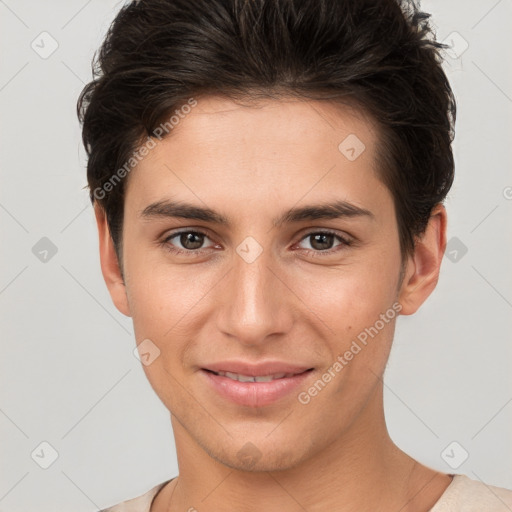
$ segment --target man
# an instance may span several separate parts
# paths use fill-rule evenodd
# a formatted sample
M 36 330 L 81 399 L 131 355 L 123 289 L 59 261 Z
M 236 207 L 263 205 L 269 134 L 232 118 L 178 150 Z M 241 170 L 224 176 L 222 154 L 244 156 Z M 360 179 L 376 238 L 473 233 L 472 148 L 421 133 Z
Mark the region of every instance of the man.
M 427 19 L 412 3 L 383 0 L 143 0 L 127 4 L 116 17 L 98 56 L 96 78 L 83 90 L 78 107 L 88 159 L 88 179 L 98 225 L 102 272 L 116 308 L 133 319 L 136 340 L 146 376 L 171 415 L 180 475 L 150 489 L 146 494 L 107 509 L 111 511 L 356 511 L 364 510 L 399 511 L 511 510 L 512 491 L 484 485 L 465 476 L 440 473 L 409 457 L 392 442 L 386 428 L 383 405 L 383 378 L 398 315 L 413 315 L 436 287 L 446 242 L 447 215 L 442 203 L 453 182 L 452 142 L 456 103 L 440 63 L 439 44 L 431 40 Z

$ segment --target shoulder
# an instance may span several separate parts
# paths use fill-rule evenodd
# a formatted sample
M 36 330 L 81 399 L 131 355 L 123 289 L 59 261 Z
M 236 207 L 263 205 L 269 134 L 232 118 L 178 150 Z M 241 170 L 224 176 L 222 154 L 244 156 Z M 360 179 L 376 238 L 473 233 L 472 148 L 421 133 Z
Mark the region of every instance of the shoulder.
M 429 512 L 510 512 L 512 509 L 512 490 L 486 484 L 478 480 L 475 480 L 465 475 L 455 475 L 451 483 L 447 488 L 439 500 Z
M 151 505 L 153 500 L 156 495 L 171 479 L 155 486 L 142 495 L 117 504 L 105 509 L 100 510 L 100 512 L 150 512 Z

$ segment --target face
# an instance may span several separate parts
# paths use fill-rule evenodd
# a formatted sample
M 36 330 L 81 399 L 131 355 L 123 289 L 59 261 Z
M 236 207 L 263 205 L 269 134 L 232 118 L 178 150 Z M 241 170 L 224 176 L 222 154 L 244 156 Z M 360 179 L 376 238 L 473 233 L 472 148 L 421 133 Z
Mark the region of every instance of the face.
M 292 468 L 332 444 L 357 423 L 363 409 L 372 406 L 389 353 L 401 299 L 399 238 L 392 195 L 377 177 L 375 153 L 378 135 L 362 114 L 324 102 L 271 100 L 243 106 L 224 98 L 210 97 L 199 99 L 196 107 L 131 172 L 126 190 L 123 235 L 124 298 L 112 293 L 118 308 L 133 318 L 137 345 L 144 341 L 151 363 L 143 366 L 151 385 L 186 435 L 217 461 L 238 469 L 271 470 Z M 255 376 L 266 377 L 266 382 L 240 382 Z

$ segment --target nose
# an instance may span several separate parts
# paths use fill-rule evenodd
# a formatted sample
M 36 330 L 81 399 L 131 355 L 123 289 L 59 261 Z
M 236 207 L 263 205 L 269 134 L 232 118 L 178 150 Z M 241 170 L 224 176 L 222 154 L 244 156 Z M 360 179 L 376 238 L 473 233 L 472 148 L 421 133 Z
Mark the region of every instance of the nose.
M 293 304 L 295 298 L 293 293 L 287 285 L 287 277 L 272 260 L 272 256 L 269 251 L 264 250 L 255 261 L 248 262 L 237 253 L 234 254 L 232 270 L 227 274 L 219 293 L 220 310 L 217 317 L 217 327 L 225 335 L 236 339 L 239 343 L 249 346 L 261 346 L 290 331 L 293 324 L 293 315 L 297 308 Z

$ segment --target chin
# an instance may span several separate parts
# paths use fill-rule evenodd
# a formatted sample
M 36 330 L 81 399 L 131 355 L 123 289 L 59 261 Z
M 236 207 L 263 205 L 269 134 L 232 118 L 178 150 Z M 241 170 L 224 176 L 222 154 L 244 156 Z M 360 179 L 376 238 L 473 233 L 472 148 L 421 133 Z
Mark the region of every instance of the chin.
M 241 443 L 236 442 L 220 448 L 218 444 L 214 448 L 208 447 L 204 447 L 208 454 L 218 462 L 234 470 L 246 472 L 271 472 L 288 470 L 294 468 L 307 458 L 307 454 L 298 451 L 297 446 L 288 448 L 282 444 L 277 445 L 268 441 L 254 442 L 248 441 Z M 233 446 L 241 444 L 241 448 L 233 452 Z
M 297 453 L 283 452 L 282 453 L 262 454 L 257 459 L 245 458 L 240 458 L 237 453 L 234 456 L 218 458 L 214 457 L 217 461 L 234 470 L 244 472 L 251 472 L 255 473 L 260 472 L 273 472 L 289 470 L 297 466 L 300 461 Z

